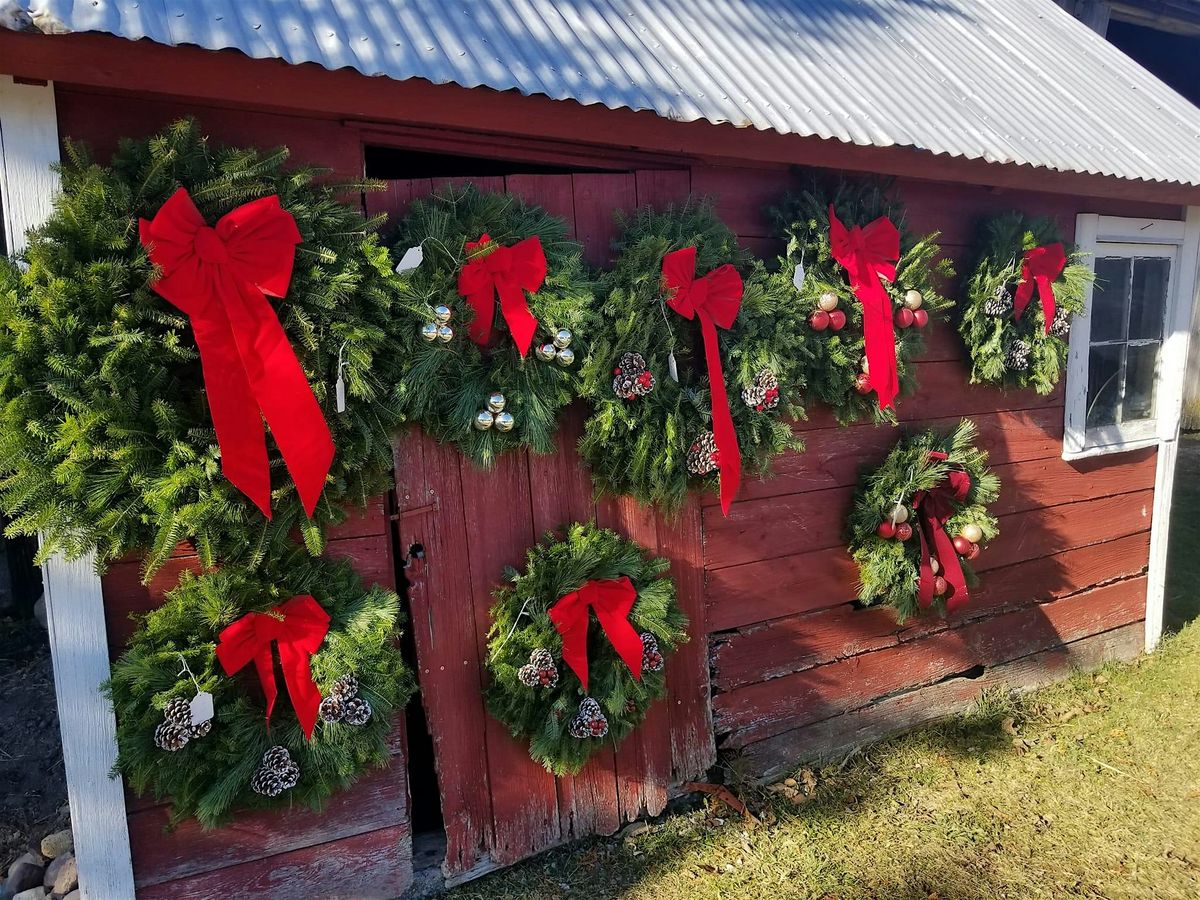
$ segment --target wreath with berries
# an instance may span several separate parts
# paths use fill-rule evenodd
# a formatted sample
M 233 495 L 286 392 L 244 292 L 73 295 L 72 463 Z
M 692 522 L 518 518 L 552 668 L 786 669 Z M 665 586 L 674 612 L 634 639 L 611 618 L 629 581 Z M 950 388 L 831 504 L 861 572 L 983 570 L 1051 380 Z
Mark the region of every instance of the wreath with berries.
M 849 270 L 838 260 L 831 230 L 842 225 L 848 232 L 868 234 L 893 227 L 900 233 L 894 279 L 883 278 L 882 284 L 890 301 L 891 329 L 894 335 L 899 395 L 909 395 L 916 390 L 914 359 L 923 351 L 922 332 L 934 318 L 943 316 L 953 303 L 940 292 L 938 284 L 953 276 L 952 263 L 940 256 L 937 233 L 917 237 L 904 227 L 904 205 L 886 195 L 887 185 L 870 180 L 842 181 L 832 185 L 817 183 L 787 199 L 771 213 L 787 244 L 775 278 L 806 317 L 814 340 L 809 347 L 813 362 L 807 374 L 809 397 L 830 407 L 843 425 L 865 419 L 895 422 L 894 406 L 881 407 L 869 368 L 863 304 L 856 295 Z
M 1049 394 L 1059 381 L 1068 353 L 1068 340 L 1072 316 L 1083 313 L 1085 293 L 1094 276 L 1080 254 L 1064 243 L 1054 222 L 1047 218 L 1030 218 L 1016 211 L 984 221 L 981 225 L 978 260 L 968 281 L 958 329 L 971 357 L 971 383 L 990 383 L 1021 389 L 1032 387 L 1041 395 Z
M 485 694 L 489 710 L 518 738 L 529 742 L 530 757 L 557 775 L 578 773 L 590 757 L 606 744 L 617 745 L 642 722 L 651 704 L 666 695 L 665 662 L 679 644 L 687 641 L 687 620 L 678 607 L 667 559 L 648 558 L 640 545 L 590 523 L 570 525 L 561 541 L 551 535 L 528 552 L 524 571 L 507 570 L 507 584 L 495 590 L 486 666 L 492 678 Z
M 615 264 L 601 279 L 601 321 L 584 374 L 584 394 L 593 407 L 579 447 L 600 492 L 626 494 L 669 511 L 679 507 L 691 486 L 723 491 L 723 506 L 730 500 L 721 457 L 722 421 L 731 422 L 742 469 L 754 475 L 768 472 L 772 459 L 788 449 L 803 449 L 788 420 L 804 418 L 801 400 L 813 337 L 790 292 L 738 246 L 736 236 L 717 218 L 710 201 L 695 199 L 660 211 L 647 207 L 622 220 L 622 233 L 615 245 Z M 691 298 L 678 309 L 673 306 L 692 285 L 702 285 L 709 297 L 723 290 L 730 303 L 711 331 Z M 691 285 L 670 284 L 679 271 Z M 714 352 L 721 369 L 714 369 Z
M 948 436 L 927 430 L 901 439 L 878 468 L 861 477 L 847 526 L 849 550 L 859 569 L 859 599 L 868 604 L 885 603 L 894 607 L 901 621 L 936 604 L 950 613 L 968 602 L 969 588 L 977 583 L 970 564 L 982 550 L 982 545 L 998 535 L 998 523 L 986 508 L 999 494 L 999 479 L 986 468 L 987 453 L 975 446 L 977 431 L 973 422 L 964 419 Z
M 397 356 L 388 345 L 394 290 L 389 255 L 358 208 L 338 196 L 378 186 L 369 183 L 338 185 L 319 181 L 322 170 L 286 168 L 287 148 L 265 151 L 213 146 L 193 120 L 180 120 L 152 138 L 124 141 L 107 167 L 94 162 L 85 146 L 67 142 L 53 214 L 31 233 L 21 266 L 0 260 L 0 508 L 10 519 L 8 535 L 40 535 L 40 559 L 58 551 L 75 558 L 94 550 L 100 564 L 142 550 L 147 580 L 181 541 L 191 541 L 207 567 L 219 559 L 254 565 L 275 548 L 287 546 L 298 529 L 313 556 L 323 551 L 325 527 L 343 520 L 347 503 L 363 504 L 386 488 L 392 466 L 390 433 L 401 419 L 389 389 Z M 277 292 L 286 284 L 285 297 L 260 299 L 300 364 L 291 387 L 310 393 L 308 412 L 325 419 L 335 452 L 309 519 L 273 434 L 263 454 L 259 508 L 222 474 L 231 454 L 223 453 L 214 429 L 210 387 L 201 364 L 193 319 L 155 291 L 165 271 L 153 263 L 139 233 L 139 219 L 154 220 L 183 188 L 202 221 L 210 225 L 239 210 L 274 205 L 275 214 L 292 218 L 301 242 L 288 252 L 291 280 L 271 278 Z M 249 429 L 260 428 L 258 409 L 251 408 Z M 235 391 L 234 398 L 252 407 L 256 399 Z M 271 517 L 259 511 L 269 491 Z
M 583 266 L 581 245 L 569 238 L 566 222 L 515 196 L 480 192 L 472 183 L 461 187 L 450 186 L 414 203 L 391 239 L 400 280 L 395 352 L 400 368 L 395 390 L 403 413 L 438 441 L 454 443 L 477 464 L 489 467 L 501 453 L 524 445 L 542 454 L 553 450 L 559 410 L 578 395 L 580 373 L 593 327 L 593 285 Z
M 377 586 L 366 590 L 348 563 L 314 559 L 295 549 L 254 570 L 228 567 L 202 574 L 185 573 L 164 604 L 144 617 L 124 653 L 115 662 L 105 687 L 117 712 L 117 768 L 138 795 L 148 792 L 171 801 L 173 822 L 194 816 L 206 829 L 230 820 L 238 810 L 297 805 L 319 808 L 330 795 L 349 786 L 366 770 L 390 761 L 388 735 L 394 713 L 408 703 L 416 684 L 397 644 L 400 603 L 396 593 Z M 275 684 L 273 653 L 280 659 L 280 685 Z M 279 692 L 273 707 L 269 700 L 273 689 Z

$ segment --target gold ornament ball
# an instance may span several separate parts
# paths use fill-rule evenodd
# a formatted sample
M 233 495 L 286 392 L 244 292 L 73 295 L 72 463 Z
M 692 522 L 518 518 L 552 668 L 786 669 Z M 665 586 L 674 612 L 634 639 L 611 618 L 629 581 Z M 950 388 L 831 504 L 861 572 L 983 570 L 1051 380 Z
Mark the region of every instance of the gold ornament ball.
M 569 348 L 562 348 L 557 351 L 557 361 L 560 366 L 567 367 L 573 364 L 574 360 L 574 352 Z
M 497 430 L 501 432 L 506 432 L 511 431 L 515 424 L 515 420 L 511 413 L 504 411 L 496 415 L 494 420 L 494 424 Z
M 914 311 L 920 308 L 923 303 L 923 296 L 919 291 L 910 289 L 905 294 L 903 302 L 905 307 L 910 310 Z
M 436 323 L 430 322 L 424 324 L 421 328 L 421 337 L 428 342 L 432 342 L 438 337 L 438 327 Z
M 451 341 L 454 335 L 453 329 L 447 325 L 440 325 L 437 329 L 437 337 L 440 342 L 447 343 Z
M 935 576 L 939 573 L 941 568 L 939 563 L 937 559 L 931 557 L 930 560 L 931 571 Z
M 495 413 L 499 413 L 504 410 L 506 403 L 506 399 L 503 393 L 497 391 L 490 394 L 487 400 L 487 407 L 490 412 Z
M 570 345 L 573 335 L 569 329 L 564 328 L 557 331 L 553 340 L 554 347 L 558 349 L 565 349 Z
M 482 431 L 490 429 L 492 427 L 494 420 L 493 414 L 487 410 L 480 410 L 476 415 L 474 421 L 474 427 L 478 430 Z
M 837 308 L 839 301 L 837 295 L 831 292 L 825 292 L 820 297 L 818 301 L 818 305 L 821 310 L 827 312 L 831 312 Z
M 438 305 L 434 311 L 434 315 L 436 322 L 443 324 L 448 322 L 451 317 L 451 310 L 444 305 Z
M 545 343 L 536 348 L 536 355 L 543 361 L 551 361 L 555 359 L 557 353 L 557 349 L 553 343 Z
M 961 535 L 973 544 L 979 543 L 983 538 L 983 533 L 981 528 L 977 524 L 971 523 L 964 526 L 961 531 Z
M 909 512 L 907 508 L 904 504 L 897 504 L 892 511 L 890 518 L 897 524 L 902 524 L 908 521 L 909 516 Z

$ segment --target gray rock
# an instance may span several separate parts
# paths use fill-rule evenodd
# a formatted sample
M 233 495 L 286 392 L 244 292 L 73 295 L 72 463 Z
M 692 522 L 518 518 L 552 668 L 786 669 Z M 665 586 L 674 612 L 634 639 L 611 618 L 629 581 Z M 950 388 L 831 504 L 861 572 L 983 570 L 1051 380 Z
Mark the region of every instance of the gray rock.
M 18 861 L 11 866 L 4 886 L 5 892 L 8 896 L 14 897 L 27 890 L 36 886 L 41 888 L 43 877 L 43 867 L 28 861 Z
M 66 853 L 54 860 L 47 872 L 48 875 L 50 870 L 57 866 L 57 870 L 51 886 L 53 895 L 60 898 L 75 889 L 78 885 L 78 873 L 76 860 L 72 853 Z
M 13 900 L 48 900 L 49 895 L 41 884 L 22 892 L 14 896 Z
M 35 619 L 44 629 L 48 628 L 48 624 L 45 595 L 43 593 L 34 604 L 33 609 L 33 615 Z
M 43 837 L 40 847 L 42 855 L 48 859 L 56 858 L 64 853 L 73 851 L 73 837 L 70 828 Z
M 9 873 L 11 873 L 13 868 L 17 865 L 24 862 L 28 862 L 40 867 L 45 867 L 46 861 L 40 854 L 35 851 L 28 851 L 13 862 L 10 866 Z
M 69 852 L 61 855 L 50 862 L 45 869 L 43 880 L 43 884 L 48 890 L 52 890 L 60 874 L 66 866 L 70 865 L 74 870 L 75 864 L 73 853 Z M 70 888 L 60 892 L 65 894 Z
M 80 891 L 77 887 L 77 889 L 73 890 L 62 899 L 64 900 L 82 900 L 82 896 Z

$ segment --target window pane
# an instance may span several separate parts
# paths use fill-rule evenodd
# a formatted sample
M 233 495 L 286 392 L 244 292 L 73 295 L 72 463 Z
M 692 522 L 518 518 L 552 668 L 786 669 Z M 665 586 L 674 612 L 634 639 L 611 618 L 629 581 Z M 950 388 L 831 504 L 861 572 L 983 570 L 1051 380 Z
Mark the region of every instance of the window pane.
M 1118 421 L 1121 384 L 1121 362 L 1123 349 L 1122 345 L 1103 345 L 1090 347 L 1086 426 L 1091 427 L 1114 424 Z
M 1170 260 L 1165 258 L 1139 258 L 1134 261 L 1132 283 L 1129 334 L 1130 339 L 1161 339 L 1163 335 L 1164 317 L 1169 278 Z
M 1091 316 L 1091 342 L 1123 339 L 1125 335 L 1127 301 L 1130 278 L 1131 260 L 1127 258 L 1097 258 L 1095 269 L 1096 279 L 1093 290 Z
M 1122 409 L 1122 421 L 1128 421 L 1154 418 L 1154 392 L 1156 372 L 1160 343 L 1128 346 L 1127 353 L 1125 394 Z

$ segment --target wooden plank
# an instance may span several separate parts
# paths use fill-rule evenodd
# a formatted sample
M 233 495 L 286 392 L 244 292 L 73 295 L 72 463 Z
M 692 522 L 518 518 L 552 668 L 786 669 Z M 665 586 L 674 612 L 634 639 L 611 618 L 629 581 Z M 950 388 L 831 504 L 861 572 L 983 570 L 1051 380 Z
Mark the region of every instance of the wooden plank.
M 950 616 L 925 615 L 900 626 L 891 610 L 880 606 L 861 610 L 848 602 L 812 613 L 777 619 L 715 636 L 712 641 L 713 685 L 724 692 L 746 684 L 772 679 L 818 665 L 961 625 L 965 621 L 1073 594 L 1088 587 L 1144 573 L 1147 562 L 1149 532 L 1142 532 L 1122 538 L 1016 564 L 989 573 L 980 586 L 971 592 L 969 605 Z
M 266 897 L 276 900 L 309 900 L 316 895 L 331 900 L 390 900 L 402 894 L 411 884 L 411 835 L 408 825 L 398 825 L 328 843 L 310 846 L 269 857 L 138 889 L 138 900 L 210 900 L 216 896 L 226 900 L 255 900 Z
M 1142 651 L 1143 623 L 1137 622 L 988 668 L 979 678 L 956 677 L 880 700 L 868 706 L 750 744 L 738 756 L 745 771 L 768 781 L 785 775 L 802 762 L 835 758 L 858 746 L 950 716 L 966 708 L 986 691 L 1000 689 L 1027 691 L 1070 676 L 1074 671 L 1088 671 L 1113 660 L 1132 660 Z
M 1088 497 L 1115 496 L 1153 488 L 1156 459 L 1155 447 L 1111 457 L 1069 461 L 1058 457 L 993 467 L 1001 482 L 1001 491 L 998 500 L 990 507 L 994 515 L 1003 516 L 1010 513 L 1060 505 Z
M 392 543 L 388 535 L 381 534 L 330 541 L 323 555 L 330 559 L 348 559 L 366 586 L 376 584 L 391 589 L 395 589 L 395 564 L 392 551 Z
M 567 223 L 569 235 L 574 236 L 574 187 L 571 175 L 510 175 L 505 177 L 505 189 L 508 193 L 521 197 L 529 203 L 541 206 L 552 215 L 562 218 Z
M 1145 576 L 1139 576 L 1044 604 L 987 619 L 891 647 L 808 669 L 802 672 L 715 696 L 714 717 L 719 733 L 727 734 L 723 746 L 738 748 L 770 736 L 862 706 L 887 694 L 932 682 L 980 665 L 992 665 L 1141 620 L 1144 610 Z
M 369 499 L 365 507 L 350 506 L 346 508 L 346 518 L 341 524 L 328 527 L 326 535 L 328 541 L 385 534 L 388 533 L 388 514 L 385 497 L 381 495 Z
M 640 169 L 635 172 L 636 206 L 647 206 L 664 207 L 669 204 L 676 204 L 686 200 L 690 193 L 692 173 L 691 169 L 662 170 Z
M 576 238 L 583 244 L 585 257 L 590 264 L 597 266 L 607 266 L 611 256 L 611 242 L 619 235 L 614 213 L 618 210 L 632 211 L 636 205 L 636 190 L 634 176 L 630 173 L 615 174 L 572 174 L 575 202 Z
M 713 198 L 719 217 L 740 237 L 778 238 L 777 230 L 767 214 L 769 208 L 780 203 L 790 189 L 795 186 L 795 181 L 786 168 L 755 168 L 734 166 L 699 165 L 692 168 L 692 189 L 695 194 Z

